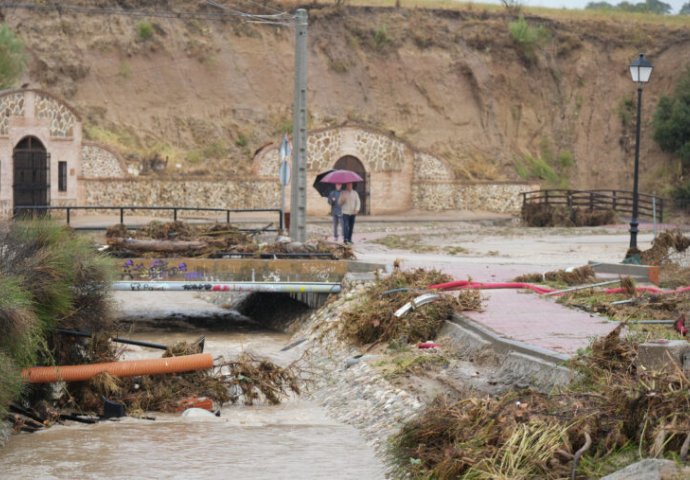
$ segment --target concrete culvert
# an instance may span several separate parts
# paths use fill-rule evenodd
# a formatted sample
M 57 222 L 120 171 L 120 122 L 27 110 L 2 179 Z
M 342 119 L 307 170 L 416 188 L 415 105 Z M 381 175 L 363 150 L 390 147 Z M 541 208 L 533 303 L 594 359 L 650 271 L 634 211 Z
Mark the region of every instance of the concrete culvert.
M 233 303 L 233 309 L 242 315 L 250 318 L 259 325 L 276 330 L 287 331 L 300 319 L 306 317 L 312 309 L 304 303 L 293 298 L 288 294 L 284 293 L 264 292 L 254 292 L 242 297 Z

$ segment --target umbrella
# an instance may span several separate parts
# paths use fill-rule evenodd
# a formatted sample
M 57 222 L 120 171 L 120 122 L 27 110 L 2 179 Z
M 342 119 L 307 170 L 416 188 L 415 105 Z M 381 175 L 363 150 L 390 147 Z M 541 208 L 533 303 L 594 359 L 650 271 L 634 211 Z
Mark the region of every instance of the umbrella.
M 323 183 L 329 183 L 334 184 L 338 183 L 342 184 L 358 182 L 363 181 L 362 177 L 356 173 L 352 171 L 348 170 L 334 170 L 323 177 L 320 181 Z
M 329 193 L 334 189 L 332 185 L 327 183 L 322 183 L 321 181 L 324 177 L 330 173 L 336 171 L 332 169 L 318 174 L 315 179 L 313 186 L 319 193 L 323 197 L 328 197 Z

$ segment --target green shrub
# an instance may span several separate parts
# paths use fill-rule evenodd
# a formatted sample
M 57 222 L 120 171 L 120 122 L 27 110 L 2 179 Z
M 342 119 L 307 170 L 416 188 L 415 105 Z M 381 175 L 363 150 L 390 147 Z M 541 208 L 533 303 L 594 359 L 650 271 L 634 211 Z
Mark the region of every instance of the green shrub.
M 223 141 L 217 141 L 209 144 L 203 148 L 202 153 L 206 158 L 211 158 L 218 159 L 226 157 L 228 154 L 228 148 Z
M 10 88 L 23 73 L 27 60 L 23 43 L 5 23 L 0 26 L 0 89 Z
M 240 133 L 235 141 L 235 145 L 238 147 L 242 148 L 247 146 L 248 144 L 248 138 L 242 133 Z
M 109 295 L 113 269 L 111 261 L 95 252 L 90 244 L 67 228 L 45 220 L 31 220 L 0 223 L 0 293 L 0 392 L 0 419 L 10 402 L 15 400 L 21 389 L 19 369 L 34 365 L 73 363 L 88 356 L 82 345 L 57 341 L 53 330 L 58 327 L 106 333 L 112 328 Z
M 387 32 L 387 28 L 385 26 L 381 26 L 375 30 L 374 35 L 374 42 L 375 46 L 378 50 L 382 50 L 389 42 L 390 44 L 390 39 Z
M 622 125 L 625 129 L 630 125 L 633 117 L 634 108 L 634 104 L 633 100 L 629 98 L 625 98 L 619 102 L 618 109 L 618 114 Z
M 545 28 L 541 26 L 535 27 L 531 26 L 522 15 L 517 20 L 509 23 L 508 27 L 512 39 L 520 48 L 525 60 L 531 63 L 534 59 L 535 55 L 535 49 L 543 43 L 548 37 L 548 33 Z
M 654 130 L 653 137 L 662 150 L 677 155 L 684 169 L 690 168 L 690 68 L 688 68 L 680 79 L 671 96 L 661 96 L 655 112 L 653 122 Z
M 4 419 L 7 413 L 8 407 L 10 403 L 18 398 L 20 394 L 22 385 L 20 370 L 12 358 L 0 348 L 0 419 Z
M 145 41 L 149 40 L 153 37 L 154 33 L 154 29 L 152 24 L 148 21 L 140 21 L 136 27 L 138 36 L 140 40 Z
M 548 164 L 546 160 L 538 156 L 524 155 L 516 159 L 515 167 L 518 174 L 521 178 L 528 179 L 537 179 L 544 180 L 550 183 L 556 183 L 558 180 L 558 175 L 552 166 Z
M 539 155 L 535 156 L 528 154 L 516 158 L 515 163 L 515 169 L 518 176 L 526 180 L 537 179 L 543 181 L 545 186 L 553 188 L 567 188 L 569 184 L 569 176 L 571 168 L 575 165 L 575 160 L 571 152 L 563 150 L 556 151 L 549 140 L 544 138 L 540 141 L 539 150 Z

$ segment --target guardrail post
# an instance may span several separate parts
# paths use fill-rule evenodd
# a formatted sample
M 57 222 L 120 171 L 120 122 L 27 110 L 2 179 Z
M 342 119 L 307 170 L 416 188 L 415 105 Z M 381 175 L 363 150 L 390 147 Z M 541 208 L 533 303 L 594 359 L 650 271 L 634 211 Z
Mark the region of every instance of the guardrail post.
M 226 210 L 226 223 L 229 224 L 230 224 L 230 210 Z
M 617 205 L 617 191 L 613 190 L 615 191 L 612 191 L 612 210 L 615 211 L 616 211 Z
M 173 208 L 173 217 L 174 221 L 177 221 L 177 208 Z
M 120 224 L 124 225 L 124 208 L 121 207 L 119 208 L 120 212 Z
M 68 206 L 66 209 L 66 218 L 67 224 L 69 227 L 70 223 L 70 209 Z

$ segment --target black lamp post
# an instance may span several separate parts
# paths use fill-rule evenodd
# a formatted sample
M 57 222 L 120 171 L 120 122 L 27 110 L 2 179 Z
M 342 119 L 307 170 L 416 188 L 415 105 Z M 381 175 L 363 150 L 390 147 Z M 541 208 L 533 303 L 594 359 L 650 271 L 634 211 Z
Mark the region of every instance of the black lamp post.
M 637 115 L 636 136 L 633 189 L 633 197 L 632 216 L 630 224 L 630 247 L 627 255 L 632 255 L 638 252 L 637 245 L 638 221 L 638 187 L 639 165 L 640 139 L 641 113 L 641 104 L 643 85 L 649 81 L 653 67 L 647 58 L 642 53 L 630 64 L 630 71 L 633 82 L 637 83 Z

